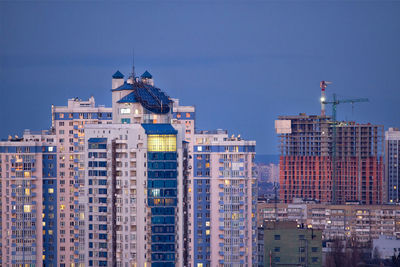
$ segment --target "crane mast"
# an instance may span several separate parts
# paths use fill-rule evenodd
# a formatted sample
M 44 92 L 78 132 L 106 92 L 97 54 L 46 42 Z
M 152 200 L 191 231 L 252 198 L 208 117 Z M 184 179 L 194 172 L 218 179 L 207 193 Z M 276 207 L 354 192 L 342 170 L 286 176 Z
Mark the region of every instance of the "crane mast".
M 337 200 L 336 195 L 336 175 L 337 171 L 336 160 L 337 153 L 336 148 L 337 140 L 336 135 L 337 137 L 337 127 L 338 123 L 336 117 L 337 109 L 337 105 L 346 103 L 350 103 L 352 104 L 360 102 L 367 102 L 370 100 L 367 98 L 343 99 L 337 99 L 336 94 L 333 94 L 333 101 L 326 101 L 325 96 L 325 92 L 326 84 L 331 84 L 322 80 L 321 84 L 321 90 L 323 87 L 323 96 L 321 96 L 321 107 L 324 107 L 321 109 L 321 115 L 322 115 L 325 115 L 325 105 L 332 105 L 332 147 L 331 151 L 332 167 L 332 204 L 336 204 Z M 323 114 L 322 114 L 322 110 L 323 110 Z

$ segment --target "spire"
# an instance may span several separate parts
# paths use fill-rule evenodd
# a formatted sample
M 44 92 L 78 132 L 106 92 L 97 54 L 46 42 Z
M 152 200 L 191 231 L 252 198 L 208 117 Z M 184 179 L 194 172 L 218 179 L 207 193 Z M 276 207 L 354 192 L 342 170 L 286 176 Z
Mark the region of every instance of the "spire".
M 118 70 L 113 74 L 112 78 L 115 79 L 123 79 L 124 77 L 124 75 Z
M 133 49 L 132 64 L 132 82 L 134 83 L 136 82 L 135 75 L 136 77 L 135 72 L 135 68 L 134 53 L 134 47 Z

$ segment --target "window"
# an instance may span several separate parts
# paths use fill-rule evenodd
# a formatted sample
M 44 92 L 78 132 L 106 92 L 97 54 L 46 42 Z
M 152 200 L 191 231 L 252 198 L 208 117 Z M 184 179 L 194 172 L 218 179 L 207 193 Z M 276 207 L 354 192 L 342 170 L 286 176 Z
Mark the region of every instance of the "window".
M 276 252 L 280 252 L 280 247 L 275 247 L 274 250 Z
M 280 235 L 274 235 L 274 239 L 276 240 L 280 240 Z
M 64 126 L 64 122 L 59 122 L 59 126 Z
M 318 252 L 318 247 L 312 247 L 312 252 Z
M 274 262 L 280 262 L 280 257 L 275 257 L 274 260 Z
M 122 124 L 130 124 L 130 119 L 128 118 L 122 118 L 121 121 Z
M 312 261 L 313 263 L 317 263 L 318 261 L 318 257 L 312 257 Z
M 120 110 L 120 114 L 130 114 L 131 111 L 130 108 L 121 108 Z

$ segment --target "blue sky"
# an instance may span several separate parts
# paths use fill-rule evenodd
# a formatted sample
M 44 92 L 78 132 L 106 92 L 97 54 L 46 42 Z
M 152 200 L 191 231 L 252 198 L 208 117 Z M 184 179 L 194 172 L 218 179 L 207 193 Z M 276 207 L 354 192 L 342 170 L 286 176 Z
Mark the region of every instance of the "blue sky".
M 400 1 L 283 1 L 166 1 L 34 2 L 0 2 L 0 136 L 4 138 L 11 134 L 20 134 L 26 128 L 38 130 L 50 127 L 51 105 L 65 105 L 69 97 L 89 98 L 93 94 L 98 104 L 111 105 L 111 75 L 118 69 L 125 74 L 131 71 L 132 51 L 134 47 L 137 73 L 147 70 L 154 76 L 156 85 L 186 105 L 195 105 L 197 109 L 197 129 L 223 128 L 257 142 L 257 153 L 277 154 L 277 140 L 274 130 L 274 121 L 278 115 L 291 115 L 300 113 L 319 114 L 319 81 L 324 80 L 334 81 L 327 91 L 328 98 L 334 91 L 341 98 L 367 97 L 371 102 L 356 104 L 353 111 L 350 104 L 338 106 L 338 118 L 381 124 L 387 127 L 400 127 L 400 82 Z

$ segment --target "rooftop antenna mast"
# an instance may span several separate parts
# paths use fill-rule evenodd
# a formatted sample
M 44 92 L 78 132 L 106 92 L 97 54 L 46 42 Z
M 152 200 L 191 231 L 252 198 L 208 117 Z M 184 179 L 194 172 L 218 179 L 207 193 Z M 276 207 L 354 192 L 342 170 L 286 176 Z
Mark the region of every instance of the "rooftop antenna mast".
M 134 83 L 136 82 L 136 78 L 135 75 L 136 77 L 135 70 L 135 59 L 134 48 L 133 48 L 132 63 L 132 82 Z

